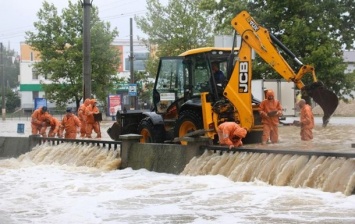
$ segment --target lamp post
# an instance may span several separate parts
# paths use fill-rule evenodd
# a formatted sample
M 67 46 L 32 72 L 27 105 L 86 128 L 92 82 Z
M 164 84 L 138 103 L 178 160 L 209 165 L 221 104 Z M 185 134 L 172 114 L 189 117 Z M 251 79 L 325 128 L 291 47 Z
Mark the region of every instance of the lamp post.
M 6 118 L 6 113 L 5 96 L 5 79 L 4 68 L 3 51 L 3 45 L 4 44 L 0 43 L 0 54 L 1 66 L 2 82 L 2 120 L 4 121 Z
M 86 99 L 91 97 L 91 59 L 90 55 L 91 49 L 91 34 L 90 29 L 91 13 L 92 1 L 94 0 L 82 0 L 82 6 L 84 11 L 83 20 L 83 101 Z

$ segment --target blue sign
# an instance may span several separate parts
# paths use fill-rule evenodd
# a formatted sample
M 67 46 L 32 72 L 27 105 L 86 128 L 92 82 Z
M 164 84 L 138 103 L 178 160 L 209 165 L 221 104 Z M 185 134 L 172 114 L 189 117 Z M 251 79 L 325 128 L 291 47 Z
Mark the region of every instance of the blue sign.
M 137 96 L 137 84 L 129 84 L 128 93 L 129 96 Z
M 35 110 L 41 107 L 46 106 L 47 108 L 47 102 L 46 98 L 35 98 L 34 100 L 34 104 L 35 108 L 34 108 Z

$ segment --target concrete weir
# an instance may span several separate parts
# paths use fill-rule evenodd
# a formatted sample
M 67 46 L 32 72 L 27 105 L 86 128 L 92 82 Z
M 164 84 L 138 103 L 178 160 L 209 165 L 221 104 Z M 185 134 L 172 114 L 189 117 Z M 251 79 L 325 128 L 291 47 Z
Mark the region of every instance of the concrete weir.
M 105 141 L 93 139 L 73 139 L 43 138 L 38 135 L 31 135 L 28 137 L 0 137 L 0 157 L 17 157 L 29 151 L 38 144 L 42 144 L 46 142 L 55 145 L 65 142 L 71 142 L 84 145 L 91 144 L 114 150 L 120 150 L 120 155 L 122 160 L 121 169 L 129 167 L 135 169 L 139 169 L 143 168 L 152 171 L 170 173 L 180 173 L 193 157 L 202 155 L 205 150 L 210 150 L 216 153 L 233 152 L 263 153 L 272 154 L 280 154 L 334 157 L 351 158 L 355 158 L 355 153 L 333 152 L 294 150 L 280 150 L 247 148 L 247 146 L 230 150 L 226 147 L 210 145 L 208 138 L 202 137 L 193 138 L 191 137 L 186 137 L 182 140 L 189 142 L 187 145 L 173 144 L 139 143 L 140 135 L 132 134 L 120 135 L 120 141 Z

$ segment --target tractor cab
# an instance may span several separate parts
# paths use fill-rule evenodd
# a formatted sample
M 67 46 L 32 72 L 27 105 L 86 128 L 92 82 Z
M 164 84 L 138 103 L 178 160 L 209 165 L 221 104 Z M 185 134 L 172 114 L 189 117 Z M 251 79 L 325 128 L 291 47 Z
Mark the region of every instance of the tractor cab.
M 227 74 L 227 64 L 228 58 L 231 52 L 230 49 L 224 48 L 201 48 L 192 50 L 186 52 L 177 57 L 161 57 L 153 91 L 153 97 L 154 111 L 159 114 L 170 114 L 172 105 L 175 106 L 180 107 L 185 103 L 193 105 L 195 104 L 200 106 L 200 96 L 202 92 L 208 92 L 216 99 L 219 91 L 220 93 L 223 87 L 221 86 L 227 83 L 218 83 L 213 75 L 212 64 L 216 64 L 222 74 Z

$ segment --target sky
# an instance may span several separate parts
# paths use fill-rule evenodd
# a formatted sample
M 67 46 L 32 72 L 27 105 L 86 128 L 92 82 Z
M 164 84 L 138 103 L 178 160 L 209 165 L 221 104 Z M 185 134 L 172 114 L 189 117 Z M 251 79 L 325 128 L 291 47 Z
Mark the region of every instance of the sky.
M 0 42 L 2 42 L 6 48 L 13 49 L 19 53 L 20 43 L 25 41 L 25 31 L 35 31 L 33 23 L 38 20 L 37 13 L 42 6 L 43 0 L 13 0 L 9 1 L 5 0 L 1 0 L 0 27 Z M 102 21 L 110 22 L 112 28 L 117 27 L 119 34 L 118 39 L 129 39 L 130 30 L 129 26 L 130 22 L 130 18 L 134 18 L 135 15 L 144 16 L 146 12 L 146 0 L 92 0 L 92 5 L 99 8 L 99 16 Z M 63 8 L 67 8 L 69 0 L 47 0 L 47 2 L 54 4 L 57 8 L 60 15 Z M 139 36 L 144 36 L 143 32 L 139 30 L 133 19 L 133 36 L 135 40 Z M 80 0 L 70 0 L 74 3 Z

